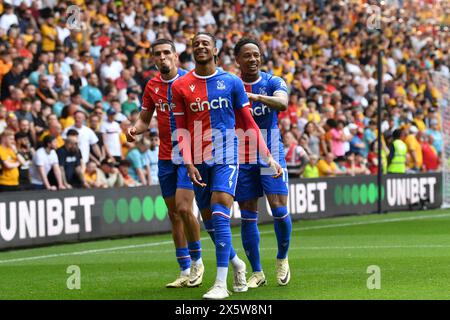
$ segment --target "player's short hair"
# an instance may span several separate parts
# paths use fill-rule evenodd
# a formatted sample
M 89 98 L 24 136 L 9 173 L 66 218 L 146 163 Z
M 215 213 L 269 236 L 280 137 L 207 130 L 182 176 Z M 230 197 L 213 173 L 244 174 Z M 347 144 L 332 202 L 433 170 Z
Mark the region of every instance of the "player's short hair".
M 151 47 L 151 51 L 153 55 L 154 49 L 155 47 L 159 45 L 166 44 L 170 45 L 172 52 L 176 52 L 176 50 L 175 45 L 173 41 L 169 39 L 161 38 L 162 39 L 158 39 L 152 43 Z
M 255 39 L 249 38 L 243 38 L 238 41 L 234 48 L 234 55 L 236 58 L 239 54 L 243 46 L 247 45 L 248 44 L 253 44 L 257 46 L 259 50 L 260 51 L 261 51 L 261 47 L 259 42 Z
M 211 38 L 211 39 L 213 43 L 214 47 L 216 47 L 216 37 L 212 34 L 208 32 L 200 32 L 196 33 L 194 37 L 192 39 L 192 47 L 193 45 L 193 44 L 196 38 L 201 35 L 205 35 Z

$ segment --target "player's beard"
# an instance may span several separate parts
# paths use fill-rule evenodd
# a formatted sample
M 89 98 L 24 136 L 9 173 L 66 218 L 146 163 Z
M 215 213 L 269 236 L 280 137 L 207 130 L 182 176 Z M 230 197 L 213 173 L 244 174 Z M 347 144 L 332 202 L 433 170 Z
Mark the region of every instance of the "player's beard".
M 171 70 L 170 67 L 166 66 L 162 66 L 160 69 L 160 73 L 163 74 L 169 74 Z

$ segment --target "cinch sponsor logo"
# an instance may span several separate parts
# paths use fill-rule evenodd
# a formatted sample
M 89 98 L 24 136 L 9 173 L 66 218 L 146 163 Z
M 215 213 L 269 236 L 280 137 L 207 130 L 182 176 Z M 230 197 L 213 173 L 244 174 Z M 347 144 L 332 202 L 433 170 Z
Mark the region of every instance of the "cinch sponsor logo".
M 228 99 L 220 97 L 217 98 L 219 99 L 214 99 L 210 101 L 201 101 L 201 99 L 200 98 L 196 98 L 196 102 L 191 103 L 189 107 L 194 112 L 200 112 L 205 110 L 216 109 L 229 108 L 230 106 Z
M 142 221 L 149 222 L 155 218 L 160 221 L 166 220 L 168 210 L 166 205 L 162 196 L 158 196 L 154 199 L 149 196 L 142 198 L 134 197 L 128 200 L 124 198 L 114 199 L 107 199 L 103 204 L 103 218 L 107 224 L 112 224 L 116 222 L 123 224 L 130 222 L 133 223 L 137 223 Z
M 82 230 L 86 232 L 92 232 L 92 223 L 91 218 L 92 208 L 95 204 L 95 196 L 84 196 L 82 197 L 69 197 L 61 199 L 31 200 L 4 202 L 0 202 L 0 238 L 5 241 L 11 241 L 18 235 L 20 239 L 30 239 L 73 234 L 77 234 Z M 84 219 L 84 223 L 76 223 L 77 212 L 83 215 Z
M 270 111 L 269 107 L 263 104 L 258 106 L 250 108 L 250 109 L 252 116 L 263 116 L 269 113 Z
M 434 177 L 422 177 L 420 178 L 393 178 L 387 180 L 387 199 L 389 206 L 402 206 L 419 203 L 422 200 L 427 200 L 431 204 L 435 203 L 436 199 L 435 195 L 436 193 L 436 187 L 437 179 Z
M 161 99 L 159 99 L 158 103 L 155 103 L 155 107 L 161 111 L 164 112 L 168 111 L 172 111 L 174 109 L 175 105 L 172 103 L 165 102 Z
M 312 182 L 310 183 L 303 183 L 291 184 L 289 185 L 288 208 L 289 212 L 293 214 L 316 213 L 326 211 L 325 193 L 328 187 L 326 182 Z M 270 212 L 270 208 L 268 207 L 268 211 Z
M 336 186 L 334 190 L 334 198 L 336 206 L 347 205 L 345 206 L 352 205 L 356 206 L 359 205 L 374 204 L 378 199 L 378 185 L 375 183 L 371 183 L 369 184 L 364 184 L 360 185 L 356 184 L 348 184 L 344 185 Z M 382 187 L 382 201 L 385 197 L 385 190 L 383 185 Z

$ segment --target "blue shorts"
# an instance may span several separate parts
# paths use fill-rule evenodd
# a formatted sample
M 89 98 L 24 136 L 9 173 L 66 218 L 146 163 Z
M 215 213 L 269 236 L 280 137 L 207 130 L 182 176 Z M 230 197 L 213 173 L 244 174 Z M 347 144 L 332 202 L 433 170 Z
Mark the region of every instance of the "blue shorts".
M 235 195 L 239 165 L 215 164 L 210 165 L 205 163 L 196 166 L 202 178 L 202 182 L 206 183 L 206 187 L 202 188 L 194 185 L 195 198 L 199 209 L 202 210 L 210 207 L 211 203 L 211 194 L 216 191 L 225 192 L 233 196 L 234 197 Z
M 283 166 L 283 175 L 277 178 L 273 178 L 273 174 L 270 170 L 272 169 L 262 167 L 256 164 L 241 164 L 239 168 L 239 173 L 236 191 L 235 201 L 245 201 L 255 199 L 262 197 L 264 193 L 267 195 L 273 194 L 284 195 L 288 196 L 288 176 L 287 169 Z M 266 171 L 263 173 L 269 173 L 271 174 L 262 174 L 262 171 Z
M 193 190 L 193 185 L 188 175 L 186 167 L 183 165 L 178 165 L 174 164 L 171 160 L 158 160 L 158 173 L 159 183 L 161 188 L 162 196 L 165 198 L 171 197 L 175 195 L 177 189 L 184 189 Z

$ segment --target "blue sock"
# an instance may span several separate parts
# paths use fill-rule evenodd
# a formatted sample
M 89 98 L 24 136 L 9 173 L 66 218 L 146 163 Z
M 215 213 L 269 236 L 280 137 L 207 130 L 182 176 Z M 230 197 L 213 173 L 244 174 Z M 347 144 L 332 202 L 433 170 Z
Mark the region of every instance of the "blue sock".
M 241 210 L 241 234 L 243 246 L 248 259 L 252 267 L 253 272 L 258 272 L 262 271 L 260 259 L 259 247 L 260 237 L 257 222 L 258 216 L 257 212 L 246 210 Z
M 230 209 L 220 204 L 216 204 L 211 205 L 212 215 L 212 221 L 215 229 L 214 233 L 215 237 L 216 253 L 217 267 L 228 267 L 229 263 L 231 247 L 231 240 L 230 217 Z
M 278 245 L 278 250 L 277 259 L 283 259 L 287 257 L 287 253 L 289 248 L 292 228 L 292 224 L 290 215 L 288 212 L 287 207 L 279 207 L 277 208 L 272 208 L 272 213 L 274 220 L 274 227 L 277 239 Z
M 189 253 L 191 257 L 192 260 L 195 261 L 199 260 L 201 257 L 201 251 L 202 251 L 201 247 L 201 243 L 200 241 L 196 241 L 194 242 L 188 242 Z
M 191 257 L 190 259 L 188 248 L 176 248 L 176 254 L 177 260 L 180 266 L 180 270 L 182 271 L 187 269 L 190 268 L 191 262 Z
M 203 220 L 204 225 L 206 230 L 210 236 L 214 244 L 215 242 L 215 230 L 213 224 L 213 219 L 208 219 L 210 220 Z M 236 253 L 233 247 L 231 245 L 230 255 L 229 259 L 232 260 L 236 255 Z

